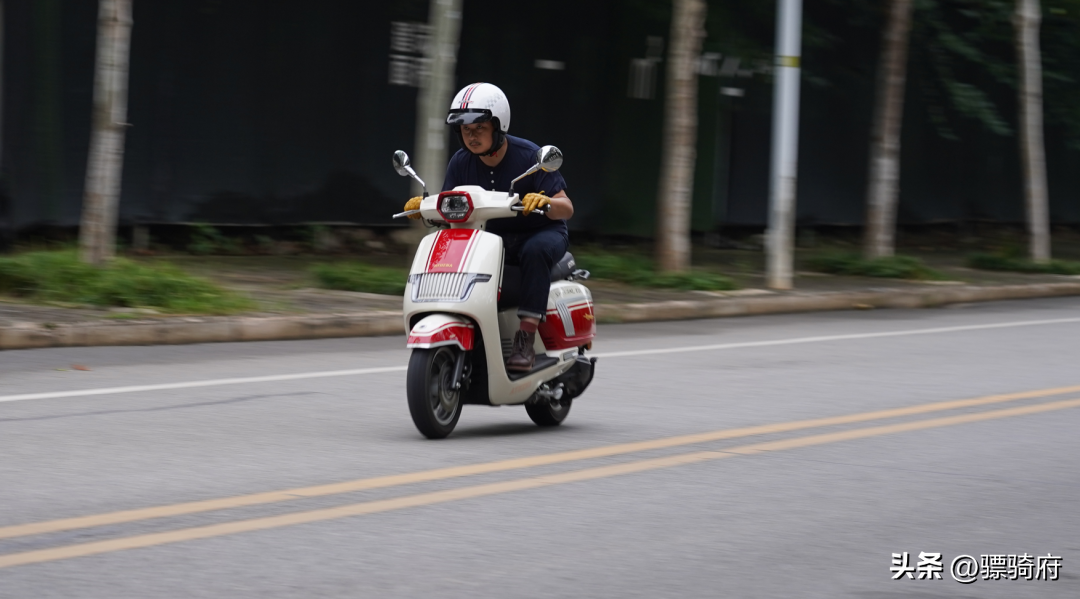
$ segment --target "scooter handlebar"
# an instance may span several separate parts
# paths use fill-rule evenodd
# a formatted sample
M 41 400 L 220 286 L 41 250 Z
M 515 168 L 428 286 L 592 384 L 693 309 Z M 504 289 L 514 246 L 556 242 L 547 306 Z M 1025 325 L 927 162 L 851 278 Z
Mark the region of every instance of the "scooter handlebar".
M 415 210 L 410 210 L 394 214 L 392 218 L 397 219 L 421 213 L 423 210 L 417 209 Z M 517 202 L 517 203 L 509 207 L 511 211 L 520 213 L 524 211 L 524 207 L 520 202 L 516 195 L 511 196 L 512 200 Z M 548 205 L 547 206 L 539 207 L 533 210 L 539 213 L 547 213 L 552 206 Z
M 534 212 L 545 213 L 550 209 L 550 205 L 546 206 L 540 207 L 534 209 Z M 511 210 L 515 212 L 523 212 L 524 206 L 519 204 L 517 205 L 511 206 Z

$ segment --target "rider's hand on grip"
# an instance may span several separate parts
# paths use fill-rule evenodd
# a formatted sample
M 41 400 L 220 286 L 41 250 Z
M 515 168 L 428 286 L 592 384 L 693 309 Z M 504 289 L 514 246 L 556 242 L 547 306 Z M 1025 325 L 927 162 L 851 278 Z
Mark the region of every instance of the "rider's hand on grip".
M 404 211 L 419 210 L 421 205 L 422 197 L 414 197 L 405 204 Z M 407 218 L 415 220 L 423 218 L 420 213 L 416 213 L 407 216 Z
M 551 202 L 549 197 L 539 193 L 530 193 L 525 195 L 522 201 L 523 208 L 522 210 L 523 214 L 528 215 L 535 210 L 542 209 L 549 206 Z

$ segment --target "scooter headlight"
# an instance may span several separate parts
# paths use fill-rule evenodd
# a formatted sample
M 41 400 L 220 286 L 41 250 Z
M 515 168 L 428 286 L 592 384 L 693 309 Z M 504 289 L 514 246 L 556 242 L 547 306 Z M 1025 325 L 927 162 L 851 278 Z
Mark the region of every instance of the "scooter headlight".
M 438 211 L 445 221 L 455 223 L 467 221 L 473 210 L 473 204 L 468 193 L 462 192 L 444 192 L 439 195 L 437 207 Z

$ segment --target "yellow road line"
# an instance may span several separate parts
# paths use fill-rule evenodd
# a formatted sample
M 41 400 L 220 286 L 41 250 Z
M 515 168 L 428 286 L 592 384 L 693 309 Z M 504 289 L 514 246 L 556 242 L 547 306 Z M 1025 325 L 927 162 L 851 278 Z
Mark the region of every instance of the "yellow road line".
M 38 563 L 248 532 L 430 505 L 574 482 L 586 481 L 695 463 L 878 436 L 1080 407 L 1080 398 L 1055 402 L 859 429 L 746 445 L 719 451 L 703 451 L 554 474 L 472 486 L 322 509 L 114 539 L 4 555 L 0 555 L 0 568 Z
M 212 511 L 384 488 L 535 467 L 722 440 L 887 419 L 1027 399 L 1080 392 L 1079 385 L 925 404 L 903 408 L 707 432 L 534 456 L 333 483 L 322 485 L 183 503 L 0 527 L 0 539 L 4 539 Z

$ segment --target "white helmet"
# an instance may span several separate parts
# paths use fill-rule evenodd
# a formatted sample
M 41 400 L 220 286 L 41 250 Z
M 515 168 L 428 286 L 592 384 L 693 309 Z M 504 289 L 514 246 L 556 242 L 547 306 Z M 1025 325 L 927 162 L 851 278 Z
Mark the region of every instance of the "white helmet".
M 493 145 L 485 155 L 491 155 L 500 149 L 509 128 L 511 112 L 507 98 L 500 88 L 488 83 L 474 83 L 460 90 L 453 99 L 446 121 L 452 128 L 462 146 L 466 148 L 459 128 L 464 125 L 490 121 L 494 124 Z

